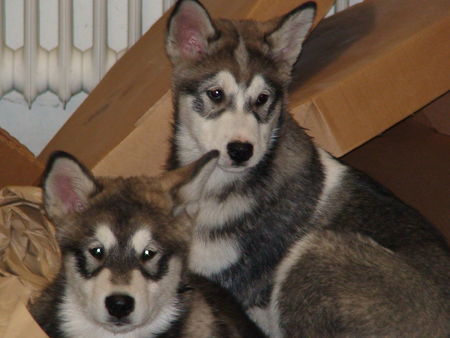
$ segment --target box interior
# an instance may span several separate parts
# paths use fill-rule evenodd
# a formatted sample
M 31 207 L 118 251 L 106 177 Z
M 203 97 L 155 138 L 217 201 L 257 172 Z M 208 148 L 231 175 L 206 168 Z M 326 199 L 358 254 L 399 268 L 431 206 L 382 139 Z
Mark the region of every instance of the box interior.
M 447 103 L 450 93 L 429 105 L 417 113 L 394 126 L 382 134 L 341 158 L 346 163 L 365 172 L 391 190 L 401 199 L 418 210 L 442 232 L 450 244 L 450 136 L 442 133 L 422 122 L 425 114 L 430 111 L 443 110 L 447 111 L 446 118 L 442 124 L 450 127 L 450 107 Z

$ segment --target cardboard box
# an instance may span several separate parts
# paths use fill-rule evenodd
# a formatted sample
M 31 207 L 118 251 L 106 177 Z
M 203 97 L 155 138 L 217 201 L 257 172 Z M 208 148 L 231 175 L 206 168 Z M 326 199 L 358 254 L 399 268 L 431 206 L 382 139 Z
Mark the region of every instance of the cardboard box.
M 321 146 L 335 155 L 340 156 L 375 136 L 450 89 L 450 2 L 446 0 L 434 0 L 425 6 L 421 0 L 367 0 L 323 21 L 312 33 L 296 68 L 290 103 L 291 111 L 298 122 L 305 127 Z M 44 161 L 52 150 L 61 149 L 71 152 L 92 168 L 96 174 L 113 175 L 155 174 L 161 171 L 168 153 L 172 108 L 169 88 L 170 68 L 164 50 L 165 16 L 128 52 L 122 57 L 78 110 L 38 157 Z M 264 19 L 284 13 L 298 5 L 297 1 L 277 2 L 276 7 L 271 0 L 248 1 L 230 0 L 225 7 L 220 1 L 203 1 L 213 16 Z M 327 11 L 331 1 L 319 1 L 319 17 Z
M 344 162 L 365 172 L 391 190 L 401 199 L 418 210 L 440 230 L 450 243 L 450 219 L 449 215 L 450 197 L 450 177 L 449 173 L 450 163 L 450 136 L 437 132 L 430 127 L 418 122 L 414 115 L 391 128 L 378 137 L 371 140 L 365 144 L 342 157 Z M 446 123 L 450 125 L 450 105 L 447 105 L 447 116 Z
M 0 127 L 0 157 L 1 161 L 0 168 L 0 188 L 1 188 L 7 185 L 31 185 L 36 184 L 43 170 L 43 166 L 26 147 Z
M 362 144 L 427 104 L 450 89 L 450 0 L 436 0 L 425 2 L 418 0 L 366 0 L 366 1 L 321 22 L 305 46 L 297 68 L 297 78 L 293 88 L 291 100 L 291 111 L 299 123 L 306 128 L 319 144 L 336 156 L 340 156 Z
M 413 116 L 419 122 L 433 129 L 439 133 L 450 136 L 450 92 L 448 92 L 428 105 L 424 107 Z

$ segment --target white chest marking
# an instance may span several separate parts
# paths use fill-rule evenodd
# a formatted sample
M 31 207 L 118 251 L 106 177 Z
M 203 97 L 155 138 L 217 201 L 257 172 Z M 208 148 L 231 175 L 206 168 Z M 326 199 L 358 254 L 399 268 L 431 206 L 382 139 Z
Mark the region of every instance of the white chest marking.
M 335 187 L 339 185 L 344 174 L 347 168 L 323 150 L 319 148 L 318 150 L 319 152 L 321 163 L 322 163 L 325 177 L 323 190 L 320 196 L 319 201 L 317 208 L 317 212 L 321 213 L 320 212 L 326 203 L 328 198 Z
M 272 335 L 275 331 L 272 325 L 274 321 L 272 319 L 272 315 L 270 305 L 265 308 L 257 307 L 253 307 L 248 310 L 247 311 L 248 316 L 256 323 L 257 323 L 258 327 L 262 329 L 267 336 L 272 336 Z
M 236 241 L 232 239 L 227 239 L 211 240 L 205 241 L 205 240 L 194 235 L 194 240 L 191 246 L 191 249 L 189 257 L 189 266 L 191 270 L 202 275 L 207 276 L 220 271 L 228 267 L 237 262 L 240 257 L 240 250 Z
M 253 204 L 253 200 L 247 197 L 239 195 L 232 195 L 224 201 L 218 201 L 213 199 L 209 199 L 201 201 L 198 215 L 196 221 L 196 225 L 200 231 L 216 228 L 219 228 L 237 219 L 244 214 L 251 211 Z

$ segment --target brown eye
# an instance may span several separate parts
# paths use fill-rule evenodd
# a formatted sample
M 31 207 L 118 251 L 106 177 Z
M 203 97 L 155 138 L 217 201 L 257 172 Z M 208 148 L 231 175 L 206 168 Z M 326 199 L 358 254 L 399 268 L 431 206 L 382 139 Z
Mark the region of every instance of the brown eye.
M 222 89 L 214 89 L 210 90 L 207 90 L 207 95 L 210 99 L 216 103 L 220 103 L 223 99 L 224 97 L 224 93 Z
M 102 247 L 97 247 L 89 249 L 89 253 L 95 258 L 99 260 L 103 258 L 104 254 L 104 248 Z
M 144 262 L 146 262 L 153 258 L 156 254 L 156 252 L 148 249 L 146 249 L 142 252 L 141 256 L 141 260 Z
M 257 98 L 255 104 L 258 106 L 264 105 L 268 100 L 269 96 L 270 95 L 264 94 L 260 94 Z

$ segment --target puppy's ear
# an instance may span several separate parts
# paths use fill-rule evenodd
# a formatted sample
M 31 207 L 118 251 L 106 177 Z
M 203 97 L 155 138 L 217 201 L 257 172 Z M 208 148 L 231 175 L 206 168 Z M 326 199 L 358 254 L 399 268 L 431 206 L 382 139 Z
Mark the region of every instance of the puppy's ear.
M 308 2 L 298 7 L 287 14 L 278 19 L 278 22 L 275 29 L 268 33 L 265 37 L 270 46 L 270 54 L 274 59 L 283 63 L 289 73 L 299 56 L 302 48 L 302 44 L 310 31 L 316 11 L 316 5 L 312 2 Z
M 209 41 L 216 35 L 216 31 L 206 9 L 196 0 L 181 0 L 176 5 L 169 19 L 168 24 L 166 42 L 166 50 L 172 62 L 175 62 L 180 59 L 189 59 L 194 60 L 202 57 L 202 55 L 207 54 Z
M 186 166 L 173 170 L 169 171 L 162 175 L 160 180 L 163 190 L 168 191 L 176 203 L 184 204 L 185 203 L 195 202 L 200 199 L 204 187 L 208 179 L 216 166 L 219 154 L 218 150 L 214 150 L 207 153 L 194 162 Z
M 59 151 L 52 154 L 49 160 L 45 171 L 43 184 L 44 198 L 44 205 L 47 213 L 51 219 L 63 217 L 71 213 L 77 213 L 83 211 L 87 206 L 88 198 L 98 190 L 98 185 L 90 172 L 70 154 Z
M 166 172 L 159 177 L 159 181 L 163 191 L 167 193 L 170 203 L 163 203 L 170 207 L 164 209 L 175 218 L 171 225 L 171 233 L 179 235 L 174 247 L 187 253 L 194 224 L 193 220 L 198 212 L 198 201 L 200 198 L 207 180 L 211 175 L 217 164 L 219 153 L 216 149 L 207 153 L 197 160 L 186 166 Z

